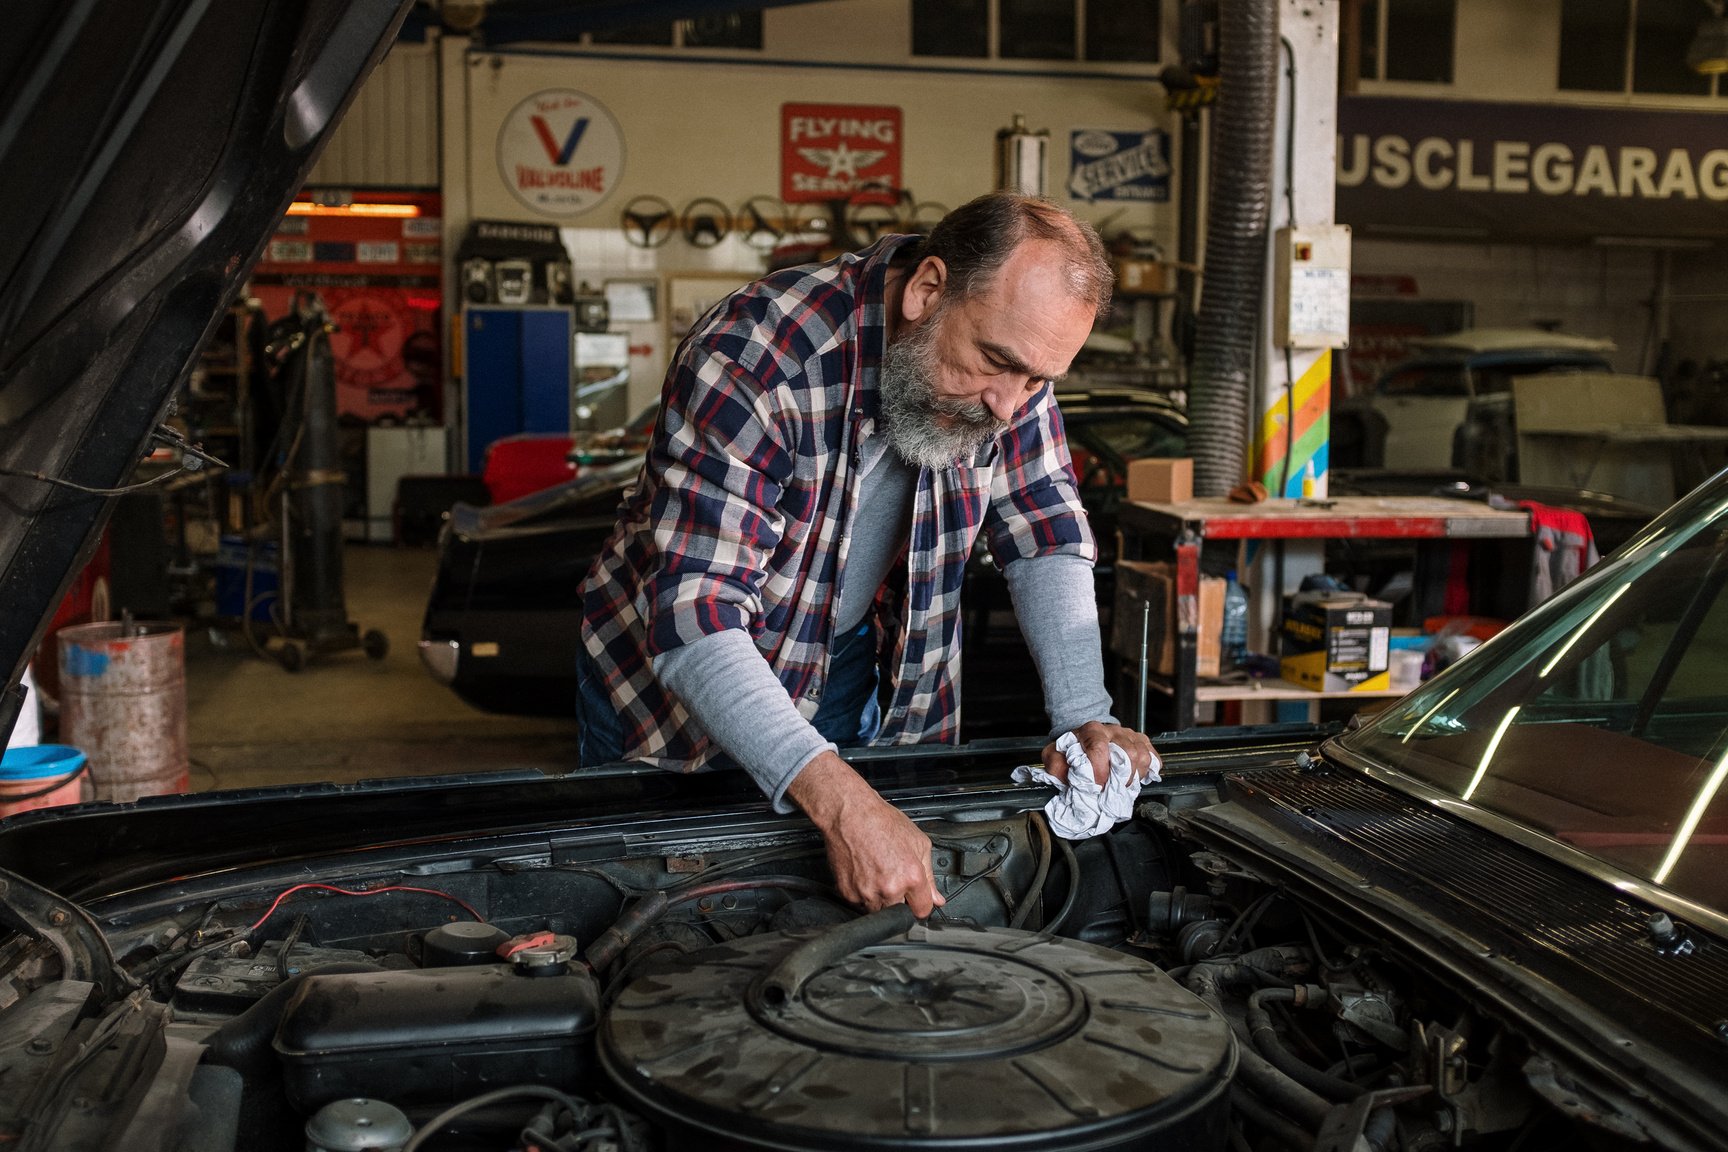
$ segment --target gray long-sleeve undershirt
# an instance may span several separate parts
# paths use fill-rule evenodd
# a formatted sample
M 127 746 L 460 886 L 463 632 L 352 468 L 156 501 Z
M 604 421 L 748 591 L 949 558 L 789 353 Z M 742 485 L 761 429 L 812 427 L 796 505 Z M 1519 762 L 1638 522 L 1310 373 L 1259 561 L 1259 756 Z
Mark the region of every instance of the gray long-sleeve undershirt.
M 780 813 L 792 811 L 784 793 L 799 771 L 822 752 L 836 749 L 799 712 L 770 666 L 745 631 L 729 628 L 654 657 L 653 672 L 727 754 L 749 772 Z M 1102 655 L 1090 562 L 1068 554 L 1018 560 L 1005 568 L 1013 607 L 1038 669 L 1054 736 L 1092 720 L 1114 721 L 1103 681 Z M 916 471 L 887 449 L 885 437 L 874 437 L 864 443 L 859 498 L 836 615 L 836 635 L 859 624 L 908 535 Z

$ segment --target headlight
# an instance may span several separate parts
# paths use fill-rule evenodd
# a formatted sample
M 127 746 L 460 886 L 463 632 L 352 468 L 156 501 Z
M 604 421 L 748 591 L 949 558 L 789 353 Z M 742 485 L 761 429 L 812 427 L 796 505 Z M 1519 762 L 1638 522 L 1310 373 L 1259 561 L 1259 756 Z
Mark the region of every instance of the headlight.
M 433 678 L 446 685 L 453 683 L 457 671 L 460 647 L 458 641 L 448 640 L 420 639 L 417 644 L 421 662 Z

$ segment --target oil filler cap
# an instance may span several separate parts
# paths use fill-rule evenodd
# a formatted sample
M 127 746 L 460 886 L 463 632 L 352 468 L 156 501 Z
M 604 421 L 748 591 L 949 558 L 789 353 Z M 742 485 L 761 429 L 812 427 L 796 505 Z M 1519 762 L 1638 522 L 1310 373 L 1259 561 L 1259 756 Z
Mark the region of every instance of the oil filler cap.
M 1223 1138 L 1228 1084 L 1237 1060 L 1230 1028 L 1207 1005 L 1149 963 L 1096 946 L 1021 931 L 922 925 L 840 958 L 803 980 L 797 996 L 764 995 L 768 974 L 810 934 L 777 933 L 746 938 L 689 955 L 632 982 L 618 996 L 602 1025 L 600 1058 L 617 1087 L 637 1108 L 669 1127 L 678 1148 L 729 1142 L 743 1148 L 873 1149 L 973 1148 L 1108 1149 L 1139 1147 L 1206 1147 Z

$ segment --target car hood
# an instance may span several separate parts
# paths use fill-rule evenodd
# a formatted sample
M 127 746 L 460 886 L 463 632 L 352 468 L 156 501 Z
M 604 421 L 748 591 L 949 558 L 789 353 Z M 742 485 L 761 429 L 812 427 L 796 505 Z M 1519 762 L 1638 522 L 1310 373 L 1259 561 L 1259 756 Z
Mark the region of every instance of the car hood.
M 1424 337 L 1412 342 L 1421 348 L 1431 350 L 1453 350 L 1472 354 L 1527 351 L 1563 351 L 1597 353 L 1613 352 L 1617 348 L 1612 340 L 1574 335 L 1535 328 L 1478 328 L 1450 334 Z
M 20 706 L 19 678 L 73 572 L 93 547 L 110 501 L 88 489 L 113 489 L 129 476 L 224 307 L 234 296 L 359 85 L 390 44 L 411 0 L 28 0 L 7 10 L 9 32 L 0 48 L 0 232 L 0 528 L 0 665 L 8 674 L 0 731 L 9 731 Z

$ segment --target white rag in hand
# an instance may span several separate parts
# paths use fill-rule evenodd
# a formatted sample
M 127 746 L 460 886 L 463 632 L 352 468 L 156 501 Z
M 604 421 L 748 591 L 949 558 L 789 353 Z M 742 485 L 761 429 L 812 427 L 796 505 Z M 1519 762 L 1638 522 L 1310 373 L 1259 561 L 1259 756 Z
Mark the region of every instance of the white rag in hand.
M 1096 783 L 1090 760 L 1076 735 L 1070 731 L 1058 738 L 1054 746 L 1066 758 L 1069 768 L 1066 783 L 1059 781 L 1038 764 L 1016 767 L 1011 776 L 1016 783 L 1038 783 L 1057 788 L 1058 792 L 1043 809 L 1055 835 L 1070 840 L 1084 839 L 1109 831 L 1115 824 L 1130 817 L 1139 791 L 1145 783 L 1161 780 L 1161 762 L 1155 751 L 1145 776 L 1135 779 L 1128 753 L 1113 742 L 1109 747 L 1110 771 L 1107 783 L 1101 787 Z

